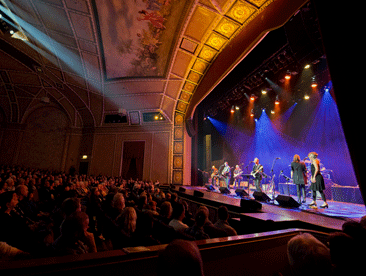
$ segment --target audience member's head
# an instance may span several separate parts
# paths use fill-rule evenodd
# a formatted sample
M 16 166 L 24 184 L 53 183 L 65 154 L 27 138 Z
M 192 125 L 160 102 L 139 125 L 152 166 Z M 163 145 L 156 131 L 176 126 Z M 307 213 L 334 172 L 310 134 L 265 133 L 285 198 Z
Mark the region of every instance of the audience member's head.
M 122 211 L 125 207 L 125 201 L 124 197 L 122 193 L 116 193 L 113 197 L 112 203 L 112 207 L 120 212 L 122 212 Z
M 195 223 L 198 228 L 199 228 L 203 227 L 207 219 L 207 213 L 202 210 L 198 210 L 198 211 L 195 216 Z
M 171 218 L 172 214 L 172 207 L 170 202 L 169 201 L 165 201 L 161 204 L 160 209 L 160 215 L 165 218 Z
M 89 218 L 87 214 L 84 212 L 79 211 L 72 213 L 70 216 L 66 217 L 64 221 L 61 226 L 61 233 L 64 238 L 72 240 L 78 240 L 83 238 L 87 229 L 88 229 L 89 222 Z
M 331 260 L 336 269 L 344 270 L 345 268 L 348 270 L 353 262 L 354 262 L 359 250 L 355 241 L 352 237 L 342 232 L 336 232 L 330 234 L 329 239 L 329 245 Z
M 322 243 L 310 234 L 306 233 L 295 236 L 288 243 L 287 247 L 288 259 L 294 275 L 328 275 L 332 272 L 332 268 L 329 249 Z
M 173 212 L 172 217 L 173 215 L 173 219 L 179 220 L 182 221 L 185 216 L 185 209 L 183 204 L 181 203 L 178 203 L 174 204 Z
M 133 234 L 135 232 L 136 228 L 137 215 L 135 209 L 132 207 L 126 207 L 122 212 L 116 219 L 117 224 L 129 235 Z
M 62 202 L 61 209 L 65 216 L 65 217 L 69 216 L 75 212 L 80 211 L 81 211 L 81 206 L 80 199 L 76 198 L 67 198 Z
M 15 208 L 18 203 L 18 198 L 17 194 L 13 191 L 8 191 L 1 194 L 0 195 L 0 212 L 3 213 L 9 213 Z
M 24 200 L 22 199 L 27 198 L 28 194 L 28 187 L 25 185 L 19 185 L 15 188 L 15 192 L 17 193 L 19 201 Z
M 169 276 L 173 274 L 177 276 L 204 276 L 202 258 L 199 250 L 197 246 L 194 242 L 183 240 L 174 240 L 159 254 L 158 263 L 158 275 L 162 276 L 165 275 Z
M 218 219 L 222 220 L 223 221 L 227 221 L 229 217 L 229 215 L 228 210 L 226 206 L 220 206 L 218 209 Z

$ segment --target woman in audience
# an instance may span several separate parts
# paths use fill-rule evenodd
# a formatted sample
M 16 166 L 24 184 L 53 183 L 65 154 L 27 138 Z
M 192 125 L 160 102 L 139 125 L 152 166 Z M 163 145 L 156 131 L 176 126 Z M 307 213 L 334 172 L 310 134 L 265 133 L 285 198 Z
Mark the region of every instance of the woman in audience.
M 87 231 L 89 223 L 89 218 L 87 214 L 83 212 L 77 211 L 72 214 L 65 219 L 61 226 L 61 234 L 56 240 L 53 245 L 56 255 L 77 255 L 79 254 L 97 252 L 97 250 L 93 234 Z

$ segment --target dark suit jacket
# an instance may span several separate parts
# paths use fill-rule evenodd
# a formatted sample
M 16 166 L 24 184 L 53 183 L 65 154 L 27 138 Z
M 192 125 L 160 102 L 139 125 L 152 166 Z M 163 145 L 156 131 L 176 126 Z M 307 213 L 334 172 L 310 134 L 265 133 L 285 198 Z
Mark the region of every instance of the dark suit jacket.
M 293 180 L 294 184 L 306 184 L 307 182 L 306 171 L 306 167 L 304 162 L 292 162 L 291 165 L 291 169 L 293 173 Z

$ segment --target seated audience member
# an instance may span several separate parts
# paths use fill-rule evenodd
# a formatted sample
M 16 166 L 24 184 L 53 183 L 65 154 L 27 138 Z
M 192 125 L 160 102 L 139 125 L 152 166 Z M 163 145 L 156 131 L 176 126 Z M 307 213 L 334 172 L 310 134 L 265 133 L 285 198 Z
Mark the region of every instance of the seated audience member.
M 198 210 L 202 210 L 206 213 L 207 217 L 206 221 L 204 225 L 204 232 L 207 233 L 210 237 L 211 238 L 224 237 L 228 236 L 227 235 L 225 231 L 218 228 L 209 220 L 209 211 L 207 207 L 205 206 L 200 206 Z
M 118 234 L 113 236 L 112 238 L 113 248 L 116 249 L 126 247 L 134 246 L 135 244 L 135 237 L 134 235 L 136 230 L 137 220 L 137 214 L 134 208 L 132 207 L 126 207 L 122 212 L 116 219 L 116 224 L 118 225 L 119 229 L 119 230 Z
M 227 236 L 233 236 L 237 235 L 237 233 L 235 229 L 229 225 L 228 221 L 229 215 L 227 207 L 223 206 L 220 206 L 218 210 L 218 219 L 216 223 L 213 225 L 217 228 L 222 230 L 226 232 Z
M 125 207 L 125 199 L 122 193 L 117 193 L 113 196 L 112 203 L 112 207 L 109 213 L 108 214 L 112 220 L 115 220 L 123 211 Z
M 302 275 L 306 276 L 311 275 L 320 275 L 318 276 L 330 275 L 332 272 L 332 267 L 331 263 L 330 252 L 328 248 L 322 243 L 309 233 L 305 233 L 296 236 L 290 239 L 288 243 L 287 248 L 288 257 L 290 265 L 292 271 L 295 276 Z
M 161 204 L 160 209 L 160 220 L 164 223 L 168 225 L 171 219 L 172 214 L 173 210 L 170 202 L 169 201 L 165 201 Z
M 89 218 L 87 214 L 79 211 L 72 214 L 65 219 L 61 226 L 61 235 L 57 238 L 53 244 L 56 255 L 77 255 L 85 253 L 97 252 L 97 250 L 93 234 L 87 231 L 89 223 Z
M 9 245 L 17 248 L 23 251 L 28 252 L 33 252 L 36 250 L 35 245 L 35 237 L 33 233 L 27 224 L 27 221 L 16 212 L 15 209 L 18 203 L 18 198 L 17 194 L 13 191 L 9 191 L 0 195 L 0 219 L 1 223 L 0 232 L 0 241 L 6 242 Z
M 169 226 L 173 227 L 176 232 L 182 233 L 189 227 L 181 221 L 184 219 L 185 214 L 185 210 L 184 205 L 180 203 L 176 203 L 174 206 L 173 211 L 173 215 L 172 213 L 173 219 L 169 222 Z
M 204 276 L 203 268 L 203 264 L 201 254 L 196 244 L 191 241 L 181 240 L 177 239 L 170 243 L 164 250 L 160 252 L 158 259 L 158 276 L 169 276 L 174 274 L 176 276 Z
M 190 236 L 194 237 L 195 240 L 208 239 L 210 238 L 208 234 L 205 233 L 203 227 L 206 221 L 207 217 L 206 213 L 202 210 L 200 210 L 196 213 L 195 218 L 195 222 L 193 226 L 185 230 L 185 233 L 189 234 Z

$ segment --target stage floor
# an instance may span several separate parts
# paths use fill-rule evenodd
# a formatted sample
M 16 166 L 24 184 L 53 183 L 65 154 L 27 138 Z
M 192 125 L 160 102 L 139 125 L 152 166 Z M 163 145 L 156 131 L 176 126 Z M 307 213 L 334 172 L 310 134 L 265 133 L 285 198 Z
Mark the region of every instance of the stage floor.
M 366 215 L 366 210 L 365 205 L 342 202 L 339 202 L 328 200 L 329 208 L 323 209 L 319 207 L 323 202 L 318 199 L 318 208 L 314 209 L 308 206 L 313 199 L 307 198 L 305 203 L 303 203 L 299 208 L 289 208 L 281 207 L 276 201 L 267 203 L 262 202 L 262 208 L 260 212 L 246 213 L 244 215 L 263 220 L 283 221 L 298 220 L 320 226 L 338 230 L 341 230 L 343 223 L 347 220 L 352 220 L 359 221 L 361 217 Z M 186 189 L 185 193 L 193 195 L 194 190 L 204 193 L 204 199 L 220 203 L 240 207 L 241 198 L 235 194 L 235 189 L 231 188 L 230 190 L 230 194 L 221 194 L 219 190 L 209 191 L 204 187 L 183 186 Z M 252 191 L 250 189 L 249 198 L 252 198 Z M 272 200 L 272 194 L 267 194 L 271 198 Z M 278 193 L 275 193 L 274 197 L 277 197 Z M 296 200 L 297 200 L 297 197 L 292 197 Z

